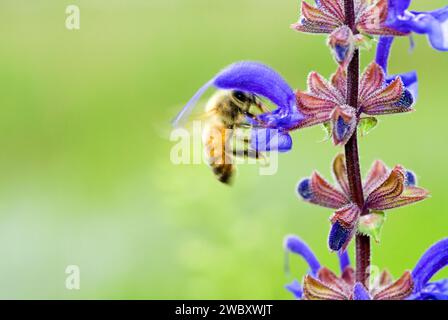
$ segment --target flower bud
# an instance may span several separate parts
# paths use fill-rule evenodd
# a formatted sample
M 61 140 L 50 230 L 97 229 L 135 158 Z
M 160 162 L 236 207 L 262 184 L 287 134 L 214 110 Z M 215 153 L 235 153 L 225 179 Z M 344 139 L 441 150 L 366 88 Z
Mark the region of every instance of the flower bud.
M 333 56 L 338 63 L 344 66 L 348 65 L 348 64 L 352 58 L 354 52 L 355 46 L 355 40 L 352 32 L 349 27 L 344 25 L 335 30 L 331 33 L 329 37 L 328 44 L 331 48 L 333 52 Z
M 342 226 L 339 222 L 335 222 L 332 226 L 330 231 L 329 238 L 329 248 L 333 251 L 338 251 L 344 248 L 345 245 L 350 241 L 352 233 L 352 231 L 343 227 Z
M 407 89 L 405 89 L 401 98 L 395 105 L 398 107 L 406 108 L 410 108 L 414 103 L 414 98 L 411 92 Z
M 414 172 L 407 170 L 405 173 L 405 185 L 408 186 L 413 187 L 417 185 L 417 178 Z
M 312 197 L 312 192 L 311 190 L 310 179 L 308 178 L 304 179 L 298 184 L 297 190 L 300 196 L 305 200 L 310 200 Z

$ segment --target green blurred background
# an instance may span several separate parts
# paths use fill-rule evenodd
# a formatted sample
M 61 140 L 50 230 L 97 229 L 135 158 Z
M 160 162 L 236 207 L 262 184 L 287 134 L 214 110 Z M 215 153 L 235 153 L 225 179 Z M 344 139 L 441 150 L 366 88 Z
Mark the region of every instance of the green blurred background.
M 44 1 L 2 0 L 0 7 L 0 137 L 0 298 L 30 298 L 221 299 L 290 299 L 283 286 L 293 278 L 285 274 L 282 241 L 286 234 L 297 234 L 307 241 L 324 264 L 337 269 L 336 257 L 327 250 L 330 211 L 300 202 L 294 192 L 297 181 L 316 169 L 329 178 L 330 160 L 339 150 L 328 143 L 322 143 L 323 131 L 317 128 L 294 132 L 294 151 L 280 156 L 279 172 L 273 176 L 259 176 L 257 166 L 241 166 L 234 186 L 230 188 L 218 184 L 206 165 L 174 166 L 170 161 L 169 122 L 195 91 L 221 68 L 239 59 L 260 60 L 274 67 L 296 88 L 305 89 L 306 74 L 313 69 L 327 76 L 336 69 L 322 36 L 299 35 L 288 28 L 297 19 L 299 7 L 297 0 L 125 0 Z M 391 166 L 398 163 L 417 171 L 421 185 L 431 190 L 432 198 L 418 205 L 392 211 L 383 232 L 382 244 L 373 246 L 373 263 L 381 268 L 388 268 L 395 276 L 412 267 L 427 247 L 448 234 L 447 161 L 447 87 L 448 55 L 431 50 L 424 37 L 417 36 L 415 50 L 410 54 L 408 39 L 397 40 L 391 62 L 391 72 L 419 71 L 420 94 L 416 113 L 387 117 L 370 136 L 361 139 L 362 164 L 364 173 L 374 159 L 381 158 Z M 65 28 L 65 7 L 72 3 L 81 8 L 81 30 L 72 32 Z M 71 292 L 65 288 L 65 267 L 73 264 L 81 268 L 81 290 Z M 414 9 L 434 9 L 447 3 L 443 0 L 416 1 Z M 308 268 L 295 256 L 291 261 L 293 275 L 300 278 Z M 372 59 L 373 52 L 363 52 L 362 60 L 364 65 Z M 447 270 L 437 276 L 448 276 Z

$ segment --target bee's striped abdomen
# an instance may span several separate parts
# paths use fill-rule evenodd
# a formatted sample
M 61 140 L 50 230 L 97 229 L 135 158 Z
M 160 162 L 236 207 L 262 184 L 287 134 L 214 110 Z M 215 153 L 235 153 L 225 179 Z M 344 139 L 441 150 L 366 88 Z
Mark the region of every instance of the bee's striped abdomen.
M 231 136 L 231 131 L 226 130 L 226 128 L 220 124 L 210 125 L 203 133 L 204 150 L 208 163 L 218 180 L 226 184 L 229 184 L 235 170 L 235 166 L 233 164 L 233 157 L 226 152 L 227 142 Z
M 216 165 L 211 164 L 212 168 L 213 168 L 213 172 L 218 180 L 223 183 L 228 184 L 230 184 L 233 176 L 234 171 L 234 167 L 235 166 L 226 164 L 220 165 Z

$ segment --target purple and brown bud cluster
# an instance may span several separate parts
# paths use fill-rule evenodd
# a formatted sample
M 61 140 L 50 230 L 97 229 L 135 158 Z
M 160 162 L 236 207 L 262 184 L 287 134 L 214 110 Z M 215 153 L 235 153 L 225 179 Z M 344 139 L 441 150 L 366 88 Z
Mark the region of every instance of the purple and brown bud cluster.
M 343 0 L 319 0 L 314 7 L 304 1 L 302 2 L 301 15 L 298 22 L 290 26 L 299 32 L 319 34 L 329 34 L 328 43 L 337 62 L 346 67 L 352 58 L 354 50 L 362 46 L 372 36 L 378 35 L 385 36 L 403 36 L 409 34 L 389 27 L 385 24 L 388 16 L 388 4 L 387 0 L 368 1 L 355 1 L 355 17 L 356 15 L 354 30 L 346 25 L 346 17 Z
M 412 95 L 405 87 L 400 76 L 388 83 L 383 69 L 373 61 L 365 70 L 360 80 L 357 106 L 347 105 L 347 74 L 345 68 L 339 67 L 329 82 L 316 72 L 312 72 L 308 77 L 308 91 L 296 91 L 298 110 L 307 117 L 297 127 L 303 128 L 325 123 L 331 129 L 334 145 L 345 145 L 352 136 L 361 120 L 367 116 L 374 116 L 413 111 L 414 100 Z
M 357 204 L 352 202 L 344 154 L 338 154 L 333 162 L 333 174 L 337 185 L 332 185 L 317 172 L 313 173 L 311 177 L 303 180 L 299 183 L 297 190 L 302 199 L 310 203 L 335 210 L 330 220 L 332 224 L 328 243 L 331 250 L 336 251 L 344 251 L 355 234 L 364 230 L 375 230 L 383 225 L 376 226 L 379 212 L 412 204 L 426 199 L 429 195 L 428 191 L 416 185 L 415 174 L 399 165 L 390 170 L 382 161 L 375 161 L 363 183 L 364 207 L 360 208 Z

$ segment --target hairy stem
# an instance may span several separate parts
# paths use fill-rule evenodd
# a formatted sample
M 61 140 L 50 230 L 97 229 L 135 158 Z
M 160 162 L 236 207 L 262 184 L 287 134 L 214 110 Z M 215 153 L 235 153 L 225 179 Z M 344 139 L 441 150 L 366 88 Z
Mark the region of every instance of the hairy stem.
M 345 151 L 347 171 L 351 193 L 352 201 L 357 204 L 360 208 L 364 208 L 364 197 L 360 169 L 357 136 L 356 130 L 352 137 L 345 146 Z M 356 281 L 364 284 L 368 288 L 369 284 L 370 254 L 370 241 L 369 237 L 361 235 L 356 235 Z M 348 67 L 347 74 L 347 104 L 357 108 L 358 104 L 359 78 L 359 50 L 356 50 Z M 344 5 L 346 16 L 346 23 L 352 30 L 355 35 L 357 32 L 355 25 L 355 15 L 354 0 L 344 0 Z

